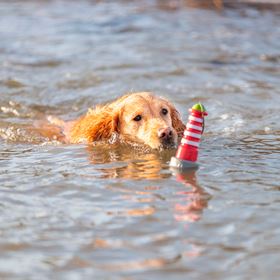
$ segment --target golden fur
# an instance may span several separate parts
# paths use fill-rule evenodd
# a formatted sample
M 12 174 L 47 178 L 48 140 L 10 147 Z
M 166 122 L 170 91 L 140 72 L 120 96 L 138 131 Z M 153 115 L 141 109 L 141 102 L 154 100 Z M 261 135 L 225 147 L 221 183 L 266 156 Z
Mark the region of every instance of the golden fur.
M 109 140 L 114 134 L 119 136 L 122 140 L 140 143 L 147 145 L 154 149 L 174 147 L 177 144 L 178 136 L 181 137 L 185 127 L 181 120 L 180 114 L 170 102 L 162 97 L 158 97 L 148 92 L 142 92 L 125 95 L 111 103 L 88 110 L 87 114 L 73 122 L 65 123 L 60 120 L 51 119 L 51 122 L 61 127 L 65 136 L 65 142 L 72 143 L 91 143 L 95 141 L 105 140 Z

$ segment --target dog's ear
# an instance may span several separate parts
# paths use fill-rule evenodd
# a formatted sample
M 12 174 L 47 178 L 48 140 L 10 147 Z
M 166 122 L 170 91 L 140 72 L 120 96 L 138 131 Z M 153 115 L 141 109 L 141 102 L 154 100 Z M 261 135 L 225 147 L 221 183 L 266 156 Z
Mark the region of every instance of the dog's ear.
M 181 119 L 181 115 L 180 114 L 172 104 L 170 104 L 171 114 L 172 124 L 173 128 L 177 131 L 179 137 L 182 137 L 183 135 L 184 129 L 185 131 L 185 126 Z
M 100 118 L 95 120 L 95 124 L 93 128 L 90 132 L 91 141 L 106 140 L 110 139 L 113 133 L 117 133 L 119 129 L 119 114 L 116 112 L 109 112 L 111 113 L 106 113 L 101 116 L 98 117 Z
M 111 110 L 95 110 L 97 111 L 86 115 L 76 122 L 73 127 L 71 131 L 71 139 L 73 143 L 84 142 L 89 143 L 100 140 L 108 140 L 112 137 L 113 133 L 119 133 L 119 126 L 120 116 L 119 112 Z
M 181 119 L 181 115 L 180 114 L 173 104 L 170 101 L 163 97 L 161 97 L 162 100 L 166 102 L 168 107 L 169 107 L 172 123 L 172 126 L 176 131 L 178 135 L 178 137 L 182 137 L 185 129 L 185 126 Z

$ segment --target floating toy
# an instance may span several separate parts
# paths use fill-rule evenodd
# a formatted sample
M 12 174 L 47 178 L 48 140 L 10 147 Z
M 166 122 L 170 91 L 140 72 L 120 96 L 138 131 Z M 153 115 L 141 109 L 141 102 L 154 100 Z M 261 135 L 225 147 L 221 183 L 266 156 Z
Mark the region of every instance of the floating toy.
M 208 115 L 205 108 L 201 103 L 197 103 L 189 110 L 190 114 L 189 119 L 180 144 L 176 153 L 176 156 L 171 158 L 170 163 L 170 167 L 181 169 L 196 168 L 198 167 L 197 161 L 198 155 L 198 150 L 201 137 L 204 130 L 204 116 Z

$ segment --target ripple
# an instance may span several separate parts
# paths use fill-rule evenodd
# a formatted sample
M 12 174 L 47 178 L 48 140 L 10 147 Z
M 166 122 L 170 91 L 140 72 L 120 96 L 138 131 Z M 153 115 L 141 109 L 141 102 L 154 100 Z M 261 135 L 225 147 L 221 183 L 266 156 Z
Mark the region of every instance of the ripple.
M 9 80 L 0 81 L 0 85 L 2 84 L 7 87 L 10 88 L 14 89 L 18 89 L 26 87 L 26 84 L 25 86 L 24 82 L 21 81 L 16 79 L 7 79 Z
M 94 87 L 96 86 L 102 81 L 101 78 L 96 75 L 92 73 L 87 73 L 87 74 L 80 77 L 72 77 L 72 73 L 71 75 L 70 73 L 66 75 L 66 79 L 62 81 L 57 84 L 58 89 L 82 89 Z
M 276 55 L 262 54 L 260 57 L 261 60 L 271 62 L 276 63 L 280 61 L 280 54 Z
M 32 68 L 54 68 L 59 66 L 63 64 L 64 62 L 59 60 L 55 60 L 49 59 L 51 60 L 34 61 L 26 62 L 19 62 L 13 61 L 13 64 L 19 66 L 29 67 Z
M 124 210 L 108 211 L 107 213 L 108 215 L 121 216 L 147 216 L 152 215 L 155 211 L 156 210 L 152 207 L 144 207 L 146 208 L 138 209 L 132 209 Z
M 177 255 L 169 258 L 159 257 L 161 258 L 152 258 L 148 259 L 122 262 L 117 262 L 109 264 L 104 265 L 100 266 L 104 269 L 108 269 L 111 271 L 128 271 L 126 272 L 133 271 L 141 271 L 151 269 L 158 269 L 167 265 L 173 264 L 179 261 L 182 257 L 181 255 Z

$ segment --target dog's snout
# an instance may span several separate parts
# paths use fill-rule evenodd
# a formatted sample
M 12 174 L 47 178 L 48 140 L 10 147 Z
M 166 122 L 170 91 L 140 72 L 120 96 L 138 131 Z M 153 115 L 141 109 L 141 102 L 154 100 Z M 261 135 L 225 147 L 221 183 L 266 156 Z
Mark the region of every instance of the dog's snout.
M 172 138 L 173 137 L 173 133 L 171 128 L 168 127 L 166 128 L 159 129 L 158 133 L 158 137 L 162 140 L 168 140 Z

